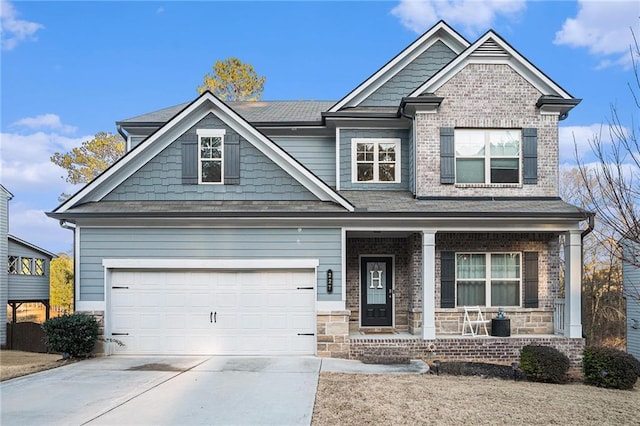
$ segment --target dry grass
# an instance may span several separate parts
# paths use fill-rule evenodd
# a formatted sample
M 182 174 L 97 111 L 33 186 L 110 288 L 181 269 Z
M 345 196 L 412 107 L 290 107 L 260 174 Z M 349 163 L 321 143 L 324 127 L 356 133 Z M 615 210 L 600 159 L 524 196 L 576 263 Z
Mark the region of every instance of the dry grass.
M 0 381 L 22 376 L 68 364 L 69 361 L 61 361 L 61 355 L 57 354 L 47 354 L 7 350 L 2 350 L 0 353 Z
M 640 425 L 640 390 L 637 384 L 633 391 L 622 391 L 597 388 L 580 384 L 555 385 L 538 383 L 469 377 L 422 375 L 366 375 L 322 373 L 320 377 L 312 421 L 313 426 L 378 424 L 399 425 L 430 424 L 531 424 L 596 425 L 609 424 Z

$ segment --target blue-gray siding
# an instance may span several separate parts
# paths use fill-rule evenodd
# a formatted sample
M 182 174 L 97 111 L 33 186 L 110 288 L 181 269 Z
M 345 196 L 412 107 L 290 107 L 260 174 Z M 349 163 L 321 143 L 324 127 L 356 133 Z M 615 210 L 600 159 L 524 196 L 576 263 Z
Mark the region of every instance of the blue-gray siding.
M 631 354 L 640 360 L 640 267 L 635 266 L 628 262 L 623 262 L 623 280 L 627 304 L 627 352 Z M 626 246 L 625 253 L 630 256 L 630 248 Z
M 457 55 L 443 43 L 438 41 L 410 63 L 368 97 L 359 104 L 362 106 L 397 106 L 402 97 L 406 96 L 412 92 L 425 82 L 448 63 Z
M 49 259 L 39 252 L 12 241 L 8 241 L 8 256 L 18 256 L 22 257 L 44 259 L 44 276 L 34 275 L 8 274 L 8 280 L 9 289 L 8 294 L 8 300 L 38 300 L 49 299 L 50 290 L 49 273 L 50 263 Z
M 179 138 L 110 193 L 103 199 L 112 201 L 201 200 L 316 200 L 316 197 L 247 141 L 240 138 L 240 185 L 190 185 L 182 183 L 182 152 L 181 139 Z M 196 129 L 226 129 L 226 138 L 239 137 L 235 131 L 211 113 L 184 134 L 191 138 L 195 137 Z
M 134 135 L 130 136 L 130 144 L 131 144 L 130 148 L 132 149 L 134 148 L 142 142 L 148 136 L 132 136 Z
M 335 186 L 335 169 L 336 165 L 335 156 L 335 137 L 272 137 L 271 139 L 326 183 L 331 186 Z
M 106 258 L 237 259 L 284 258 L 306 258 L 319 259 L 318 276 L 318 300 L 326 301 L 341 300 L 342 277 L 341 268 L 341 230 L 337 228 L 266 228 L 262 229 L 248 228 L 230 229 L 226 228 L 84 228 L 80 229 L 80 301 L 104 301 L 104 272 L 102 261 Z M 330 268 L 334 274 L 334 290 L 332 294 L 326 293 L 326 272 Z
M 6 330 L 7 314 L 6 309 L 8 298 L 8 277 L 7 270 L 8 242 L 7 238 L 8 230 L 8 195 L 2 187 L 0 187 L 0 261 L 3 263 L 0 263 L 0 345 L 6 345 Z
M 410 130 L 398 129 L 373 129 L 369 130 L 359 129 L 340 129 L 340 190 L 409 190 L 409 134 Z M 401 181 L 398 183 L 352 183 L 352 138 L 397 138 L 401 139 Z

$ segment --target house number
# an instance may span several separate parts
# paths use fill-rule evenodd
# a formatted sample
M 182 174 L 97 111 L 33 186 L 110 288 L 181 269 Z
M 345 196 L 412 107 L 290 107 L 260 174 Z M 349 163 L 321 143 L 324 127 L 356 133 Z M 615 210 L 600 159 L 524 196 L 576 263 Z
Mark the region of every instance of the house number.
M 330 269 L 328 269 L 327 272 L 327 283 L 326 281 L 327 287 L 327 293 L 332 293 L 333 291 L 333 271 Z

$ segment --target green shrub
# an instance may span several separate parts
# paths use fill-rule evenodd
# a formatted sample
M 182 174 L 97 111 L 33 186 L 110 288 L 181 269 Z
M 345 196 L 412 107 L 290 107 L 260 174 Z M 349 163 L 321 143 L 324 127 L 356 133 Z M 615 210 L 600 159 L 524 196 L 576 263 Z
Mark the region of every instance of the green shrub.
M 69 354 L 72 357 L 88 357 L 92 352 L 98 339 L 99 331 L 98 321 L 94 317 L 84 314 L 76 313 L 70 315 L 66 314 L 62 316 L 50 319 L 43 323 L 43 328 L 46 334 L 46 343 L 50 351 Z
M 611 348 L 601 347 L 589 347 L 584 349 L 583 368 L 586 384 L 607 388 L 611 388 L 629 390 L 633 388 L 640 373 L 640 362 L 631 355 L 625 352 Z
M 568 357 L 561 352 L 554 348 L 546 346 L 541 346 L 529 345 L 522 348 L 520 356 L 520 369 L 525 373 L 528 380 L 539 382 L 552 383 L 565 383 L 567 380 L 567 373 L 570 363 Z

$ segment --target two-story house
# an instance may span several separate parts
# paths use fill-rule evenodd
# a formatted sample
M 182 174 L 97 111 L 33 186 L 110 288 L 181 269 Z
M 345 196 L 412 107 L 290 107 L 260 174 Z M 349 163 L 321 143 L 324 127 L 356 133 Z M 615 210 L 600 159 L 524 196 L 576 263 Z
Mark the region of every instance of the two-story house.
M 142 354 L 302 354 L 357 358 L 381 348 L 404 351 L 411 356 L 515 360 L 523 344 L 551 344 L 578 360 L 583 346 L 580 305 L 581 279 L 581 236 L 589 214 L 558 199 L 558 124 L 579 102 L 491 30 L 472 44 L 443 22 L 439 22 L 339 101 L 222 102 L 207 91 L 194 101 L 116 122 L 128 142 L 128 152 L 120 161 L 48 215 L 75 229 L 77 309 L 103 316 L 105 335 L 124 341 L 125 347 L 106 347 L 106 351 Z M 480 305 L 490 318 L 502 306 L 510 320 L 511 337 L 462 337 L 464 306 Z M 565 283 L 560 284 L 560 237 L 564 237 Z

